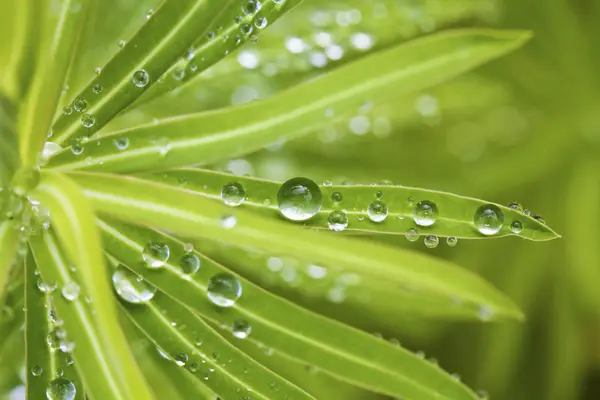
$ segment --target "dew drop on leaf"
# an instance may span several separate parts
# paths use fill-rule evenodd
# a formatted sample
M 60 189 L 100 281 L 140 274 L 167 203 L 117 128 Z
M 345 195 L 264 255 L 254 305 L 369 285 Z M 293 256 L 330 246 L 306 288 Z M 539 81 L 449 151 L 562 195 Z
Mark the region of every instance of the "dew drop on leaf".
M 45 164 L 50 157 L 59 152 L 62 150 L 62 147 L 56 143 L 52 142 L 46 142 L 44 145 L 42 153 L 40 162 L 41 164 Z
M 240 183 L 236 182 L 231 182 L 224 185 L 221 190 L 221 197 L 224 203 L 229 206 L 239 206 L 245 201 L 246 195 L 245 191 L 243 187 Z
M 86 111 L 88 107 L 88 105 L 87 101 L 80 97 L 79 96 L 73 103 L 74 110 L 81 113 Z
M 222 217 L 220 222 L 222 227 L 226 229 L 230 229 L 234 228 L 237 224 L 237 218 L 231 215 L 227 215 Z
M 134 85 L 140 88 L 147 86 L 150 80 L 150 77 L 148 73 L 144 70 L 137 70 L 133 75 L 132 82 L 133 80 Z
M 64 336 L 63 330 L 59 329 L 55 329 L 48 333 L 46 340 L 48 345 L 51 350 L 56 350 L 60 349 L 60 343 Z
M 410 228 L 405 235 L 406 239 L 410 242 L 416 242 L 419 238 L 420 235 L 419 234 L 418 230 L 414 228 Z
M 100 84 L 95 84 L 94 86 L 93 84 L 92 91 L 96 94 L 100 94 L 103 90 L 103 86 Z
M 163 267 L 168 260 L 170 255 L 170 249 L 166 244 L 159 242 L 152 241 L 146 244 L 144 248 L 142 253 L 142 257 L 145 263 L 148 268 L 158 268 Z
M 333 203 L 337 205 L 338 204 L 342 202 L 343 198 L 342 194 L 339 192 L 333 192 L 331 195 L 331 199 Z
M 508 205 L 508 207 L 511 209 L 515 210 L 519 212 L 523 212 L 523 207 L 520 203 L 516 202 L 513 202 Z
M 367 214 L 370 220 L 374 222 L 383 222 L 387 218 L 388 214 L 388 209 L 386 204 L 382 201 L 374 201 L 370 203 L 367 210 Z
M 438 209 L 436 204 L 428 200 L 424 200 L 416 204 L 413 211 L 413 216 L 414 220 L 417 225 L 426 227 L 431 226 L 435 223 L 439 213 Z
M 479 232 L 485 235 L 493 235 L 499 232 L 503 225 L 504 221 L 504 216 L 500 208 L 492 204 L 486 204 L 477 209 L 474 216 L 474 224 Z
M 457 245 L 458 241 L 459 240 L 455 237 L 447 237 L 446 242 L 449 247 L 455 247 Z
M 81 118 L 81 122 L 84 127 L 89 128 L 93 127 L 95 123 L 95 117 L 89 114 L 83 114 Z
M 73 282 L 68 282 L 63 286 L 61 291 L 62 295 L 65 299 L 69 301 L 73 301 L 77 299 L 79 297 L 80 291 L 80 287 L 77 283 Z
M 279 209 L 282 215 L 286 218 L 293 221 L 304 221 L 309 219 L 316 215 L 320 210 L 322 206 L 322 194 L 318 185 L 313 181 L 307 178 L 297 177 L 284 182 L 280 188 L 277 195 Z
M 43 369 L 42 367 L 38 365 L 34 365 L 31 369 L 31 372 L 33 376 L 39 376 L 43 373 Z
M 73 111 L 73 108 L 70 106 L 65 106 L 62 111 L 65 116 L 71 115 Z
M 346 229 L 348 225 L 348 218 L 345 212 L 337 210 L 330 212 L 328 219 L 328 225 L 329 229 L 333 231 L 338 232 L 342 231 Z
M 62 378 L 57 378 L 49 383 L 46 389 L 46 395 L 49 400 L 74 400 L 76 393 L 76 388 L 72 382 L 66 379 Z
M 214 304 L 220 307 L 232 307 L 241 296 L 242 294 L 242 286 L 238 279 L 234 276 L 228 273 L 221 273 L 211 277 L 208 283 L 207 294 L 210 301 Z
M 183 353 L 179 353 L 174 356 L 174 360 L 177 365 L 182 367 L 186 365 L 188 361 L 188 357 L 187 354 Z
M 185 274 L 190 275 L 195 273 L 199 270 L 200 266 L 200 259 L 194 254 L 190 253 L 183 256 L 180 261 L 180 266 L 182 270 Z
M 424 243 L 427 248 L 436 248 L 439 244 L 439 239 L 437 236 L 433 235 L 427 235 L 424 239 Z
M 129 139 L 126 137 L 120 136 L 112 140 L 115 146 L 118 150 L 124 150 L 128 148 L 129 144 Z
M 112 276 L 112 280 L 113 286 L 117 294 L 124 300 L 130 303 L 137 304 L 148 302 L 153 298 L 156 292 L 156 288 L 151 285 L 123 266 L 118 266 Z
M 510 226 L 511 232 L 517 234 L 521 233 L 523 230 L 523 226 L 521 222 L 517 220 L 516 220 L 512 222 Z
M 249 322 L 245 320 L 241 319 L 233 322 L 232 326 L 232 330 L 233 334 L 236 338 L 243 339 L 247 338 L 250 334 L 252 330 L 252 328 Z

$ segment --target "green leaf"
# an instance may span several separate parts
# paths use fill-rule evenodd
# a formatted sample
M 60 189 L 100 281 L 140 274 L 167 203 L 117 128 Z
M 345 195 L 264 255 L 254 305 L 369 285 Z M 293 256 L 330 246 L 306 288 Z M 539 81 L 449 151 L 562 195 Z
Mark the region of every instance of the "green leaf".
M 224 398 L 234 398 L 247 393 L 262 399 L 309 399 L 314 398 L 256 362 L 234 347 L 198 316 L 188 309 L 159 291 L 150 302 L 142 305 L 123 305 L 126 314 L 132 321 L 170 360 L 171 368 L 185 367 L 199 383 L 202 382 L 215 393 Z M 118 263 L 112 265 L 117 268 Z
M 423 293 L 451 297 L 486 307 L 492 312 L 507 316 L 520 317 L 520 313 L 511 301 L 478 277 L 447 262 L 414 252 L 396 249 L 372 243 L 303 230 L 289 223 L 266 219 L 243 210 L 232 209 L 197 194 L 134 178 L 84 173 L 74 173 L 70 176 L 82 186 L 86 194 L 99 212 L 136 223 L 148 225 L 184 235 L 207 238 L 291 256 L 309 262 L 331 267 L 338 266 L 350 272 L 362 273 L 368 265 L 368 272 L 373 276 L 420 288 Z M 235 227 L 223 223 L 224 218 Z
M 521 32 L 501 32 L 489 30 L 460 30 L 430 36 L 374 55 L 343 67 L 324 77 L 296 87 L 270 99 L 234 108 L 164 119 L 154 123 L 111 133 L 87 143 L 82 153 L 77 155 L 66 149 L 51 159 L 49 166 L 59 169 L 93 169 L 116 172 L 128 172 L 152 169 L 163 169 L 196 164 L 205 164 L 258 150 L 266 145 L 296 138 L 331 122 L 327 117 L 331 112 L 342 115 L 363 105 L 369 101 L 382 101 L 389 97 L 413 93 L 449 79 L 520 46 L 529 38 L 529 34 Z M 119 139 L 128 141 L 127 146 L 116 146 Z
M 15 126 L 15 118 L 16 112 L 14 104 L 7 99 L 1 92 L 0 95 L 0 210 L 2 209 L 1 198 L 3 196 L 2 191 L 10 182 L 14 173 L 17 168 L 19 160 L 17 138 Z
M 76 266 L 78 273 L 76 279 L 70 275 L 65 259 L 60 256 L 56 243 L 45 235 L 46 243 L 48 247 L 44 262 L 51 260 L 54 275 L 50 278 L 64 285 L 72 280 L 81 286 L 82 295 L 69 307 L 63 307 L 73 314 L 69 317 L 80 323 L 82 340 L 88 341 L 91 353 L 96 353 L 99 359 L 84 364 L 89 374 L 82 378 L 86 387 L 97 384 L 98 393 L 105 393 L 103 398 L 126 399 L 151 399 L 152 397 L 137 366 L 134 361 L 122 332 L 118 324 L 116 307 L 105 268 L 101 242 L 95 223 L 95 218 L 89 203 L 77 185 L 67 178 L 58 174 L 43 172 L 42 179 L 33 196 L 50 211 L 52 225 L 55 230 L 69 262 Z M 91 298 L 91 304 L 83 308 L 83 297 Z M 95 375 L 103 376 L 101 381 Z
M 87 113 L 94 117 L 94 125 L 87 127 L 83 126 L 77 113 L 61 116 L 53 127 L 55 143 L 64 144 L 71 137 L 84 137 L 89 136 L 101 128 L 120 112 L 131 104 L 156 82 L 199 38 L 204 38 L 208 35 L 214 23 L 218 23 L 223 15 L 232 17 L 241 11 L 240 7 L 244 4 L 238 0 L 229 0 L 220 2 L 185 0 L 164 0 L 156 10 L 148 14 L 148 20 L 125 46 L 123 50 L 115 55 L 99 74 L 78 96 L 87 102 Z M 215 41 L 218 45 L 209 47 L 215 62 L 229 52 L 230 42 L 225 47 L 221 41 Z M 104 88 L 99 95 L 94 92 L 94 85 L 100 85 Z M 134 83 L 136 72 L 143 78 Z M 240 29 L 235 25 L 228 25 L 226 29 Z M 231 41 L 236 39 L 232 34 Z
M 26 321 L 25 326 L 26 348 L 26 380 L 27 398 L 34 399 L 41 399 L 46 398 L 47 392 L 56 379 L 65 379 L 64 384 L 68 385 L 75 390 L 75 399 L 80 400 L 85 398 L 83 390 L 73 366 L 73 361 L 69 353 L 60 351 L 61 342 L 67 344 L 66 340 L 62 335 L 63 331 L 53 305 L 55 296 L 49 291 L 42 291 L 40 286 L 45 284 L 33 256 L 29 252 L 25 266 L 26 271 L 25 294 L 25 307 Z M 69 331 L 74 320 L 70 319 L 66 322 L 66 327 Z M 44 267 L 44 272 L 48 269 Z
M 73 0 L 63 0 L 58 10 L 58 20 L 51 40 L 44 44 L 37 70 L 36 70 L 31 88 L 24 103 L 20 121 L 20 151 L 22 162 L 29 167 L 37 162 L 38 154 L 41 150 L 50 130 L 57 107 L 63 85 L 78 45 L 80 33 L 88 14 L 88 9 L 94 0 L 85 0 L 77 2 Z
M 208 282 L 213 276 L 224 273 L 232 274 L 227 269 L 197 252 L 192 253 L 200 258 L 200 269 L 194 274 L 187 276 L 177 264 L 178 259 L 186 254 L 183 243 L 163 234 L 147 229 L 110 222 L 99 222 L 107 250 L 129 266 L 134 272 L 167 294 L 200 314 L 214 324 L 231 327 L 234 321 L 245 320 L 250 324 L 252 330 L 247 339 L 268 352 L 274 351 L 312 366 L 337 378 L 374 391 L 411 400 L 442 399 L 477 399 L 476 395 L 461 383 L 455 380 L 437 366 L 400 347 L 301 308 L 277 297 L 238 277 L 243 293 L 231 308 L 217 308 L 207 297 Z M 144 245 L 150 241 L 157 241 L 167 245 L 170 250 L 170 259 L 162 268 L 149 270 L 140 260 Z M 189 326 L 191 317 L 175 319 L 177 325 L 184 323 Z M 148 322 L 145 329 L 156 328 L 158 324 Z M 160 337 L 165 339 L 171 336 L 163 333 Z M 169 308 L 168 304 L 158 308 Z M 209 346 L 208 351 L 214 350 Z
M 491 203 L 481 200 L 438 191 L 387 184 L 373 185 L 336 185 L 324 184 L 319 186 L 323 196 L 323 205 L 318 214 L 302 225 L 318 229 L 328 229 L 328 217 L 331 212 L 343 210 L 349 218 L 349 223 L 344 232 L 384 234 L 406 234 L 411 229 L 416 229 L 420 235 L 435 235 L 441 237 L 454 237 L 464 239 L 499 237 L 513 235 L 532 240 L 550 240 L 560 237 L 546 225 L 516 210 L 497 204 L 496 205 L 503 213 L 505 222 L 501 230 L 493 236 L 485 236 L 477 230 L 474 224 L 474 213 L 479 207 Z M 247 196 L 243 204 L 257 211 L 263 211 L 266 215 L 279 216 L 277 194 L 282 183 L 198 169 L 183 169 L 148 175 L 146 177 L 156 181 L 185 189 L 209 198 L 220 199 L 222 188 L 229 183 L 236 182 L 242 185 Z M 427 227 L 417 225 L 414 220 L 414 213 L 417 203 L 424 200 L 432 202 L 438 207 L 439 214 L 434 224 Z M 383 223 L 372 222 L 367 215 L 367 209 L 370 203 L 379 199 L 376 194 L 381 194 L 381 199 L 388 208 L 388 216 Z M 510 226 L 513 221 L 520 221 L 524 229 L 519 233 L 513 233 Z M 333 193 L 341 194 L 343 200 L 336 204 L 332 199 Z
M 0 223 L 0 299 L 4 298 L 3 297 L 4 290 L 7 284 L 11 268 L 17 256 L 16 252 L 19 245 L 19 239 L 18 231 L 13 221 L 7 221 Z

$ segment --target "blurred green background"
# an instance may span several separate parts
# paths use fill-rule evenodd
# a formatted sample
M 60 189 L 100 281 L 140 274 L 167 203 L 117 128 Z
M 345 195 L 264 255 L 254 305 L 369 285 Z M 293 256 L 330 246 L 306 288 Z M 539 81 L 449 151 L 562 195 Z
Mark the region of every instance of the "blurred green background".
M 461 241 L 456 248 L 426 249 L 422 242 L 410 243 L 402 237 L 372 238 L 448 258 L 484 276 L 513 298 L 527 314 L 527 322 L 471 323 L 423 320 L 420 316 L 365 312 L 358 306 L 304 298 L 282 280 L 266 279 L 262 283 L 319 311 L 437 358 L 444 369 L 458 373 L 470 386 L 487 391 L 492 399 L 600 399 L 600 0 L 307 0 L 260 36 L 187 87 L 119 118 L 113 126 L 240 103 L 267 96 L 370 53 L 429 33 L 455 27 L 476 26 L 531 30 L 535 37 L 524 48 L 500 60 L 412 98 L 397 98 L 381 104 L 366 103 L 356 114 L 296 142 L 274 146 L 248 158 L 229 161 L 216 169 L 280 180 L 300 175 L 319 181 L 366 183 L 387 180 L 397 184 L 444 190 L 506 204 L 516 201 L 540 216 L 563 237 L 556 241 L 537 243 L 514 239 Z M 155 5 L 157 0 L 121 1 L 118 12 L 132 14 L 130 26 L 112 26 L 109 17 L 95 22 L 116 47 L 94 49 L 75 75 L 68 97 L 91 78 L 94 69 L 115 52 L 118 40 L 130 36 L 143 19 L 143 11 Z M 373 398 L 364 392 L 340 386 L 337 393 L 345 399 Z

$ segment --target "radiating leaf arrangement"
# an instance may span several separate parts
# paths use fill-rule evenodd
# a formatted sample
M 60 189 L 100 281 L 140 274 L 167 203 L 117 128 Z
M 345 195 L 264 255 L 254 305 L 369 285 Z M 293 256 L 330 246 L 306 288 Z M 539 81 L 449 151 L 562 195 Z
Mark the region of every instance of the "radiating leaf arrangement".
M 524 318 L 514 302 L 475 274 L 433 256 L 370 240 L 375 235 L 400 235 L 434 249 L 442 240 L 452 247 L 461 240 L 514 236 L 543 242 L 559 235 L 517 203 L 506 206 L 454 194 L 391 184 L 335 185 L 300 176 L 281 182 L 214 171 L 214 164 L 313 134 L 375 105 L 392 105 L 520 47 L 531 37 L 527 32 L 474 29 L 448 30 L 403 42 L 420 34 L 414 28 L 401 38 L 390 36 L 373 46 L 367 33 L 349 31 L 356 50 L 345 63 L 327 35 L 321 37 L 327 52 L 314 52 L 309 62 L 318 65 L 330 59 L 333 64 L 262 100 L 220 108 L 200 106 L 186 113 L 176 107 L 178 99 L 209 76 L 216 82 L 215 99 L 237 71 L 227 66 L 247 40 L 261 43 L 261 33 L 281 17 L 295 25 L 310 6 L 324 9 L 311 18 L 325 18 L 333 4 L 291 0 L 179 0 L 143 1 L 131 9 L 117 1 L 65 0 L 42 5 L 14 0 L 7 4 L 21 19 L 11 24 L 17 41 L 0 49 L 10 62 L 1 70 L 4 93 L 0 110 L 0 291 L 5 310 L 26 310 L 3 314 L 0 335 L 4 344 L 21 334 L 25 339 L 25 392 L 30 399 L 145 399 L 158 398 L 255 399 L 367 398 L 369 392 L 405 399 L 477 399 L 480 395 L 422 355 L 308 309 L 264 288 L 260 280 L 277 272 L 292 286 L 340 307 L 360 309 L 380 308 L 391 315 L 483 321 Z M 478 7 L 464 5 L 446 14 L 431 0 L 431 16 L 436 9 L 442 22 L 469 16 Z M 341 28 L 373 16 L 349 5 L 338 17 Z M 109 46 L 110 59 L 84 75 L 82 66 Z M 296 36 L 285 43 L 292 54 L 304 51 L 305 42 Z M 160 104 L 157 118 L 132 124 L 131 114 L 149 115 Z M 16 362 L 10 348 L 0 347 L 1 364 Z M 373 13 L 397 6 L 393 1 L 377 1 Z M 115 38 L 120 23 L 129 34 L 111 43 L 102 37 Z M 42 20 L 44 29 L 31 29 Z M 409 3 L 400 10 L 415 11 Z M 241 57 L 240 65 L 254 62 Z

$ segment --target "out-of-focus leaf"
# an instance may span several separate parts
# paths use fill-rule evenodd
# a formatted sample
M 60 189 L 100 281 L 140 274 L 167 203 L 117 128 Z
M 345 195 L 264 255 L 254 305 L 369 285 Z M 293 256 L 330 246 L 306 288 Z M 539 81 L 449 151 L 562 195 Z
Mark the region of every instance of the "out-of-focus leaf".
M 25 327 L 26 349 L 26 380 L 27 398 L 34 399 L 42 399 L 46 397 L 49 390 L 51 394 L 57 392 L 50 389 L 55 385 L 63 384 L 67 390 L 74 389 L 74 399 L 81 400 L 85 399 L 84 391 L 77 377 L 70 354 L 61 350 L 66 348 L 69 344 L 60 325 L 60 320 L 53 305 L 54 296 L 49 288 L 55 283 L 49 282 L 44 282 L 33 256 L 29 252 L 25 266 L 26 272 L 25 293 L 25 310 L 26 320 Z M 69 320 L 66 328 L 69 329 L 73 321 Z
M 414 252 L 401 250 L 366 242 L 299 229 L 289 223 L 281 222 L 258 216 L 243 210 L 235 210 L 197 194 L 139 179 L 88 173 L 73 173 L 69 175 L 78 182 L 99 212 L 135 223 L 148 225 L 184 235 L 207 238 L 287 255 L 309 262 L 332 267 L 341 267 L 349 272 L 362 273 L 367 269 L 372 276 L 412 286 L 435 296 L 446 296 L 465 302 L 472 302 L 486 308 L 491 312 L 521 318 L 521 313 L 510 300 L 478 277 L 447 262 Z
M 18 231 L 13 221 L 7 221 L 0 223 L 0 299 L 2 299 L 4 290 L 7 284 L 11 268 L 16 258 L 17 254 L 16 254 L 19 243 L 19 239 Z
M 57 107 L 63 85 L 77 48 L 82 28 L 88 15 L 88 11 L 94 0 L 85 0 L 77 2 L 70 0 L 65 0 L 60 3 L 58 11 L 55 31 L 50 35 L 51 39 L 45 40 L 41 48 L 40 61 L 37 66 L 31 87 L 24 102 L 20 120 L 20 154 L 23 163 L 28 166 L 34 165 L 48 135 Z M 35 3 L 24 1 L 29 7 L 36 8 Z
M 413 228 L 421 235 L 431 235 L 469 239 L 474 238 L 494 238 L 513 235 L 532 240 L 549 240 L 560 237 L 544 224 L 516 210 L 497 204 L 498 209 L 503 213 L 504 223 L 499 232 L 492 236 L 487 236 L 478 231 L 474 223 L 474 217 L 478 208 L 492 203 L 481 200 L 438 191 L 387 184 L 371 185 L 336 185 L 324 184 L 319 186 L 323 197 L 323 205 L 317 215 L 303 224 L 312 228 L 328 229 L 328 216 L 335 211 L 343 211 L 348 218 L 348 225 L 344 232 L 399 234 L 406 234 Z M 229 183 L 240 183 L 245 193 L 245 199 L 243 204 L 271 215 L 279 215 L 277 196 L 281 183 L 197 169 L 183 169 L 147 176 L 151 179 L 189 190 L 209 198 L 220 199 L 223 188 Z M 414 220 L 421 201 L 433 202 L 439 214 L 431 226 L 419 226 Z M 388 210 L 388 215 L 384 221 L 374 222 L 368 218 L 367 211 L 369 204 L 378 200 L 383 201 Z M 522 231 L 515 233 L 511 231 L 511 224 L 514 220 L 522 224 Z M 334 201 L 335 193 L 341 195 L 341 200 Z
M 277 351 L 288 357 L 304 362 L 332 375 L 337 378 L 377 392 L 409 399 L 477 399 L 476 395 L 438 367 L 402 348 L 367 334 L 312 313 L 266 292 L 239 277 L 234 277 L 227 269 L 197 252 L 192 253 L 200 259 L 200 268 L 194 275 L 186 275 L 180 267 L 170 260 L 159 270 L 152 271 L 139 261 L 146 242 L 157 242 L 167 245 L 170 250 L 169 260 L 181 258 L 186 254 L 184 244 L 166 235 L 143 228 L 116 223 L 99 222 L 104 234 L 104 241 L 109 251 L 147 281 L 216 324 L 225 324 L 230 329 L 236 321 L 245 320 L 251 325 L 251 332 L 247 339 L 265 348 L 266 352 Z M 228 309 L 216 307 L 207 296 L 209 280 L 220 274 L 229 274 L 241 284 L 241 297 Z M 188 322 L 189 318 L 175 321 L 177 325 Z
M 298 86 L 268 100 L 234 108 L 164 119 L 151 124 L 115 132 L 88 142 L 82 152 L 75 154 L 67 148 L 51 159 L 49 166 L 59 169 L 93 169 L 116 172 L 126 172 L 210 163 L 255 151 L 269 144 L 296 138 L 330 122 L 328 116 L 343 115 L 362 106 L 367 102 L 415 92 L 439 83 L 517 48 L 529 39 L 529 34 L 524 32 L 501 32 L 490 30 L 460 30 L 430 36 L 374 55 L 343 67 L 317 80 Z
M 34 253 L 39 267 L 43 269 L 48 261 L 48 272 L 54 275 L 47 278 L 59 282 L 64 294 L 64 284 L 71 288 L 76 284 L 81 295 L 71 303 L 63 298 L 56 300 L 57 306 L 64 305 L 62 313 L 69 312 L 69 317 L 81 331 L 77 335 L 88 342 L 90 353 L 97 353 L 97 358 L 81 364 L 86 370 L 81 373 L 85 388 L 97 384 L 96 390 L 91 393 L 104 393 L 103 398 L 128 399 L 151 399 L 152 396 L 131 354 L 123 334 L 118 324 L 116 309 L 105 267 L 100 238 L 95 223 L 95 219 L 91 206 L 77 185 L 66 177 L 51 173 L 44 173 L 40 184 L 33 195 L 50 211 L 52 225 L 56 232 L 66 256 L 61 255 L 54 240 L 45 235 L 46 244 L 40 243 Z M 66 259 L 77 268 L 78 273 L 76 278 L 71 275 Z M 37 260 L 37 254 L 45 250 L 48 254 L 44 255 L 44 261 Z M 84 302 L 83 297 L 89 298 L 91 303 Z M 99 380 L 95 375 L 102 376 L 104 380 Z M 74 357 L 77 362 L 77 353 Z
M 17 140 L 15 125 L 15 118 L 16 112 L 14 104 L 10 101 L 0 92 L 0 211 L 2 208 L 2 197 L 6 194 L 2 192 L 10 182 L 17 166 L 19 160 Z M 0 220 L 4 218 L 0 214 Z

